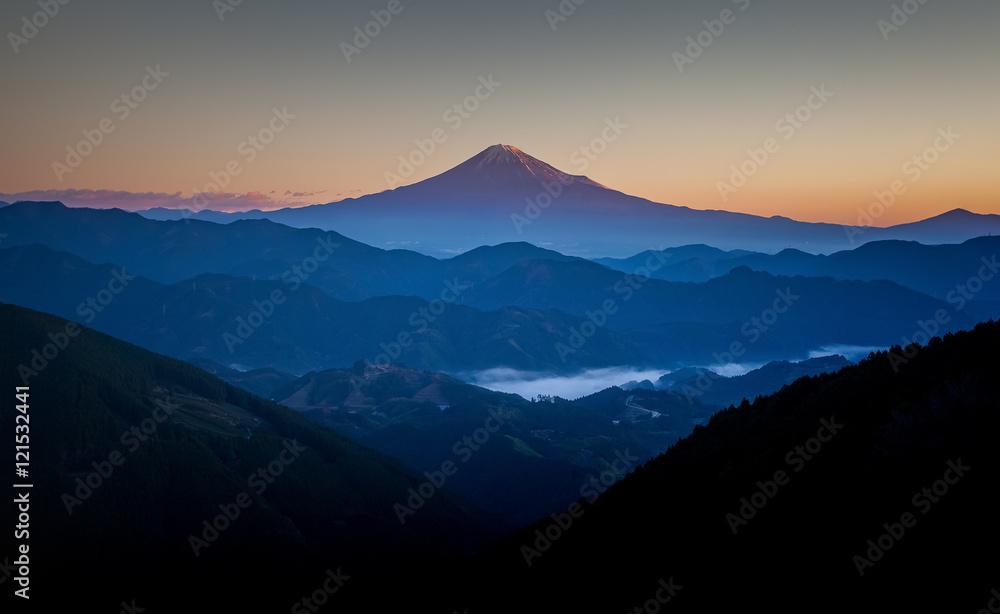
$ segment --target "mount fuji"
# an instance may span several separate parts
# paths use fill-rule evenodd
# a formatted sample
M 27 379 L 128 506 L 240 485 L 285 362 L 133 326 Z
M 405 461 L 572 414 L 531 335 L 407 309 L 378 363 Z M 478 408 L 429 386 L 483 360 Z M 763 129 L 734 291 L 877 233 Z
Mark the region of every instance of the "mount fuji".
M 538 192 L 540 183 L 558 182 L 567 185 L 574 183 L 607 190 L 608 188 L 584 176 L 570 175 L 512 146 L 500 144 L 490 147 L 448 171 L 402 189 L 415 193 L 434 195 L 442 191 L 474 193 L 484 193 L 497 191 L 528 192 Z
M 175 210 L 155 209 L 139 212 L 152 219 L 177 219 L 188 216 L 224 224 L 239 219 L 267 219 L 294 227 L 333 230 L 373 246 L 385 248 L 405 248 L 436 256 L 460 253 L 482 245 L 525 241 L 567 254 L 588 257 L 628 257 L 641 250 L 700 243 L 727 250 L 738 249 L 767 252 L 793 248 L 812 253 L 827 253 L 853 248 L 870 241 L 890 239 L 912 240 L 930 244 L 959 242 L 989 233 L 1000 233 L 1000 216 L 974 214 L 958 209 L 924 221 L 887 228 L 857 227 L 823 223 L 808 223 L 777 216 L 768 218 L 718 210 L 699 210 L 656 202 L 622 193 L 584 176 L 568 174 L 510 145 L 498 144 L 490 147 L 448 171 L 413 184 L 357 198 L 297 208 L 236 213 L 223 213 L 207 210 L 194 213 Z

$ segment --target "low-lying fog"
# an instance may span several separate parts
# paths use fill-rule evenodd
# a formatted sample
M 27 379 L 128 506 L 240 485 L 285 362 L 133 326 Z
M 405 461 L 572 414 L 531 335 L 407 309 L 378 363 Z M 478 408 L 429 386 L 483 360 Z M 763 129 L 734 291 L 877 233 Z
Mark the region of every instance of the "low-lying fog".
M 527 399 L 541 395 L 550 395 L 572 400 L 600 391 L 612 386 L 620 386 L 631 381 L 649 380 L 655 384 L 660 377 L 671 372 L 671 369 L 650 370 L 631 367 L 612 367 L 587 370 L 570 376 L 517 370 L 503 367 L 479 371 L 452 374 L 457 378 L 472 384 L 497 391 L 517 394 Z M 865 346 L 831 345 L 810 351 L 807 357 L 791 358 L 792 363 L 806 359 L 839 354 L 854 362 L 864 359 L 870 353 L 884 348 Z M 730 363 L 722 365 L 690 365 L 713 371 L 727 377 L 734 377 L 762 367 L 764 363 Z
M 550 395 L 573 400 L 613 386 L 621 385 L 632 380 L 639 381 L 646 379 L 654 382 L 668 371 L 662 370 L 648 371 L 627 367 L 611 367 L 588 370 L 572 376 L 565 376 L 516 370 L 508 368 L 496 368 L 471 373 L 455 374 L 463 381 L 496 391 L 518 394 L 527 399 L 540 395 Z

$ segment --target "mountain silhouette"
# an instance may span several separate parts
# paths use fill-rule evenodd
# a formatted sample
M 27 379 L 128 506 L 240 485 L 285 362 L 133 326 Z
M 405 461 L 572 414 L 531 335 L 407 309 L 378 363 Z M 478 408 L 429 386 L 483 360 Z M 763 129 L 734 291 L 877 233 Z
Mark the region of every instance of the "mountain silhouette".
M 652 201 L 609 188 L 588 177 L 567 173 L 510 145 L 498 144 L 435 176 L 397 188 L 337 202 L 264 212 L 220 213 L 209 210 L 192 212 L 158 210 L 145 212 L 160 219 L 179 219 L 184 215 L 225 223 L 238 219 L 268 219 L 295 227 L 334 230 L 375 247 L 405 247 L 433 255 L 451 254 L 482 245 L 524 240 L 574 256 L 623 258 L 633 255 L 637 245 L 657 249 L 700 242 L 726 250 L 741 249 L 765 252 L 787 247 L 811 253 L 828 253 L 852 248 L 870 241 L 890 239 L 912 240 L 930 244 L 959 242 L 988 233 L 1000 234 L 1000 216 L 975 214 L 959 209 L 923 221 L 884 228 L 863 226 L 864 218 L 855 226 L 802 222 L 779 216 L 765 217 L 712 209 L 700 210 Z

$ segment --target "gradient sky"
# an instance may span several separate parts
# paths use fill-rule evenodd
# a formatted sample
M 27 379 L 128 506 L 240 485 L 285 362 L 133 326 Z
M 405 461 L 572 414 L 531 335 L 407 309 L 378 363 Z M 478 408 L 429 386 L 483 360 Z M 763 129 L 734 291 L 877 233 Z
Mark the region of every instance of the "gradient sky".
M 5 48 L 0 52 L 5 146 L 0 154 L 0 199 L 56 197 L 70 204 L 125 207 L 180 206 L 234 159 L 241 170 L 209 205 L 217 209 L 326 202 L 387 189 L 385 174 L 437 127 L 448 137 L 405 181 L 409 184 L 445 171 L 494 143 L 511 144 L 564 170 L 657 202 L 839 223 L 857 223 L 858 211 L 898 179 L 907 190 L 873 225 L 909 222 L 959 207 L 982 213 L 1000 213 L 997 167 L 1000 162 L 1000 3 L 974 0 L 895 2 L 919 9 L 885 39 L 877 23 L 892 16 L 894 2 L 869 0 L 776 2 L 734 0 L 656 2 L 587 0 L 553 30 L 545 11 L 559 11 L 559 1 L 401 0 L 402 11 L 349 63 L 340 46 L 390 1 L 244 0 L 220 19 L 217 8 L 227 0 L 70 1 L 26 42 L 14 39 L 39 8 L 38 0 L 5 0 L 0 9 Z M 723 200 L 717 185 L 770 137 L 779 147 L 745 185 Z M 115 130 L 59 182 L 52 166 L 106 117 Z M 736 18 L 680 73 L 674 56 L 727 8 Z M 268 125 L 274 109 L 286 108 L 295 118 L 251 161 L 238 151 L 241 142 Z M 457 128 L 444 112 L 473 93 L 481 76 L 502 84 Z M 792 135 L 775 124 L 807 101 L 813 86 L 835 93 Z M 116 98 L 141 84 L 149 66 L 169 74 L 124 119 Z M 916 177 L 903 164 L 933 145 L 940 129 L 950 128 L 960 136 Z M 596 159 L 583 166 L 579 150 L 601 135 L 607 119 L 629 125 Z

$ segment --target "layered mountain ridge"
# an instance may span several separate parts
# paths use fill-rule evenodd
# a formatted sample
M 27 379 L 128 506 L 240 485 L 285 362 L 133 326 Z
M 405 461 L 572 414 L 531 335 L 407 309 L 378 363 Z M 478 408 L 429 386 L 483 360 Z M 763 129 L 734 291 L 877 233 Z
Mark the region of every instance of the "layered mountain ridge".
M 194 212 L 194 218 L 226 223 L 235 219 L 268 219 L 295 227 L 334 230 L 376 247 L 397 247 L 401 245 L 431 255 L 454 254 L 482 245 L 524 240 L 569 254 L 590 257 L 629 257 L 641 246 L 656 249 L 702 242 L 726 250 L 741 249 L 770 252 L 777 246 L 789 247 L 815 254 L 849 249 L 870 241 L 892 239 L 913 240 L 928 244 L 955 243 L 989 233 L 1000 234 L 1000 215 L 963 214 L 958 209 L 927 220 L 885 228 L 864 226 L 801 222 L 784 217 L 764 217 L 712 209 L 703 210 L 655 202 L 612 189 L 584 176 L 573 176 L 510 145 L 496 144 L 439 175 L 403 187 L 341 201 L 265 212 L 221 213 L 209 210 Z M 184 213 L 161 210 L 143 212 L 158 219 L 180 219 Z

